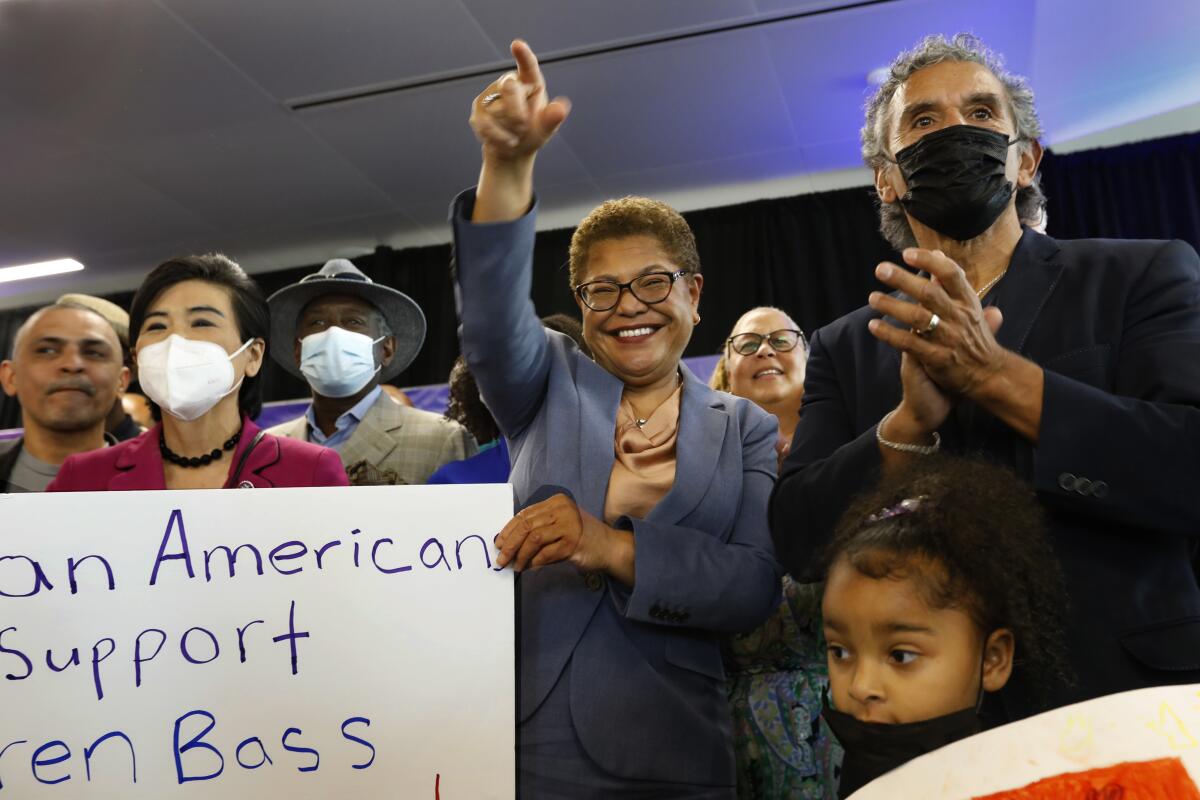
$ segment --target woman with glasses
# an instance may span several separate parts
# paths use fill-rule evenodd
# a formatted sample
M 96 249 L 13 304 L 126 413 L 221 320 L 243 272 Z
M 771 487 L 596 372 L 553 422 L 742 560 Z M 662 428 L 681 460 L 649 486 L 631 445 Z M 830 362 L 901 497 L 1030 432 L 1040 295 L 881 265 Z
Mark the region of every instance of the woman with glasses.
M 838 746 L 820 720 L 823 692 L 828 688 L 828 667 L 820 617 L 821 592 L 819 584 L 798 584 L 785 575 L 782 582 L 783 602 L 768 622 L 751 632 L 736 634 L 726 640 L 723 651 L 728 679 L 728 692 L 733 715 L 739 798 L 820 798 L 833 796 L 836 786 L 832 771 L 840 759 Z M 776 451 L 782 461 L 799 418 L 808 346 L 799 327 L 783 310 L 761 306 L 745 313 L 733 327 L 709 384 L 714 388 L 749 399 L 778 418 L 781 431 Z
M 780 576 L 768 537 L 765 511 L 775 469 L 776 421 L 751 403 L 715 392 L 681 365 L 680 358 L 696 323 L 703 281 L 692 232 L 677 212 L 657 201 L 632 197 L 601 204 L 578 226 L 570 247 L 570 277 L 591 359 L 567 337 L 541 327 L 529 298 L 536 204 L 533 192 L 533 159 L 569 113 L 566 100 L 549 101 L 536 59 L 524 42 L 512 44 L 519 69 L 490 85 L 474 102 L 470 123 L 484 147 L 479 186 L 457 197 L 452 210 L 462 343 L 465 358 L 511 450 L 512 480 L 522 510 L 497 534 L 498 564 L 521 572 L 518 719 L 519 784 L 522 797 L 600 798 L 609 796 L 731 798 L 735 791 L 734 762 L 719 636 L 760 625 L 778 601 Z
M 785 457 L 798 421 L 803 389 L 807 356 L 807 344 L 799 327 L 787 314 L 776 308 L 763 306 L 747 311 L 736 323 L 727 340 L 710 382 L 711 387 L 749 399 L 777 418 L 779 425 L 778 456 L 780 461 Z

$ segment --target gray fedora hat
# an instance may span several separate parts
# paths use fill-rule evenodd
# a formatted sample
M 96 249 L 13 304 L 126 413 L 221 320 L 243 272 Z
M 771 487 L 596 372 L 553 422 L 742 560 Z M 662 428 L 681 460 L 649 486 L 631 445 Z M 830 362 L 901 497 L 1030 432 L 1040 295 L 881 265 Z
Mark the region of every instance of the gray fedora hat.
M 425 317 L 417 303 L 400 291 L 374 282 L 346 259 L 334 259 L 327 262 L 319 271 L 277 291 L 268 298 L 271 321 L 270 356 L 291 375 L 304 379 L 296 362 L 294 347 L 296 327 L 300 314 L 310 301 L 319 296 L 329 294 L 345 294 L 360 297 L 376 307 L 384 317 L 395 338 L 396 348 L 392 361 L 381 370 L 380 381 L 386 381 L 402 372 L 415 358 L 421 349 L 426 331 Z

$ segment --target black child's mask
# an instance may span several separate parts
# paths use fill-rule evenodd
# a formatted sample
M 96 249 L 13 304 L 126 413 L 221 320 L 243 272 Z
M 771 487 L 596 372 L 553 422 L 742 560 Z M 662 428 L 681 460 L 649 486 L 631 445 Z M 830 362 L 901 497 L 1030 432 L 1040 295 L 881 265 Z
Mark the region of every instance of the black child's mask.
M 971 240 L 990 228 L 1007 206 L 1015 189 L 1005 174 L 1008 148 L 1022 139 L 1009 140 L 1006 134 L 971 125 L 955 125 L 927 134 L 913 144 L 898 151 L 895 160 L 908 188 L 899 201 L 906 212 L 935 231 L 958 241 Z

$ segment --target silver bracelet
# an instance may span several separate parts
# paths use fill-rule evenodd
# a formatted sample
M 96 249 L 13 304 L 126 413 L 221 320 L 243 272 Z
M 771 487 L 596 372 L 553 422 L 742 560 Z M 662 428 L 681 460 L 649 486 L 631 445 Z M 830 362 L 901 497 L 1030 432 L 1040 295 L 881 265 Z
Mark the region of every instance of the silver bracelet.
M 920 445 L 896 442 L 886 439 L 882 434 L 882 426 L 891 418 L 895 411 L 895 409 L 886 415 L 877 425 L 875 430 L 877 443 L 895 450 L 916 455 L 930 455 L 940 451 L 941 439 L 940 434 L 936 431 L 931 432 L 934 440 L 932 445 Z

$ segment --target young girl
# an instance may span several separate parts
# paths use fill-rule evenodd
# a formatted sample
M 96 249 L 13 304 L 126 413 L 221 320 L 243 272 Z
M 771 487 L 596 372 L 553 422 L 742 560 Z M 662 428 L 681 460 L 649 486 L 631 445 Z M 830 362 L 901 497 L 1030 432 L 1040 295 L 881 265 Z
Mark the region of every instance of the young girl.
M 1001 692 L 1002 708 L 988 708 L 989 720 L 1004 721 L 1039 710 L 1045 696 L 1068 680 L 1059 624 L 1065 604 L 1058 565 L 1045 534 L 1040 510 L 1031 488 L 1002 468 L 963 459 L 924 459 L 848 509 L 830 545 L 823 607 L 832 703 L 823 715 L 845 750 L 838 797 L 845 797 L 866 783 L 917 756 L 982 730 L 984 695 Z

